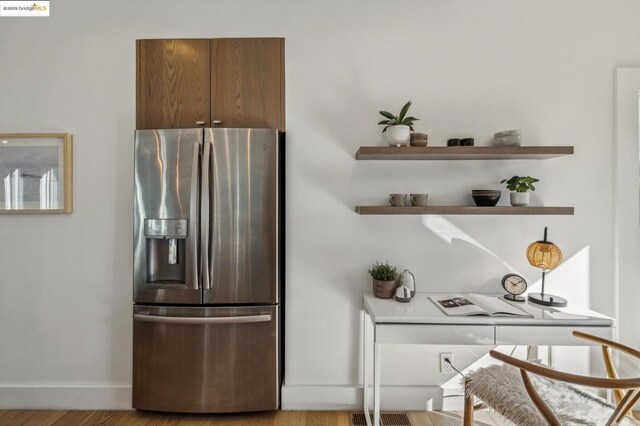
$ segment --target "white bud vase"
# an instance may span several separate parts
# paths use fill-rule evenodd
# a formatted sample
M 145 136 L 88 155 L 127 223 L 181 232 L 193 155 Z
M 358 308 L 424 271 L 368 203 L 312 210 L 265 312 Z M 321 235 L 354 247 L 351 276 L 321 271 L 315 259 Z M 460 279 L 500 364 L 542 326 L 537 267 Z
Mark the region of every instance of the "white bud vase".
M 410 130 L 409 126 L 403 125 L 395 125 L 387 128 L 382 134 L 382 140 L 390 146 L 405 146 L 409 142 L 410 136 Z
M 511 192 L 510 195 L 510 204 L 515 207 L 519 207 L 526 206 L 529 204 L 530 194 L 529 192 Z

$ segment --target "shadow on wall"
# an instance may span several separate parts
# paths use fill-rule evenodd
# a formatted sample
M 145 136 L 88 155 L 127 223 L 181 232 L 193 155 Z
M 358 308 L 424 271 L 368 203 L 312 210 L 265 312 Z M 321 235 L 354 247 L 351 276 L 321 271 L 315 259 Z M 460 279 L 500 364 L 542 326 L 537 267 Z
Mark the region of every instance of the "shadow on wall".
M 557 295 L 567 299 L 570 306 L 575 305 L 589 308 L 590 302 L 590 246 L 586 246 L 570 257 L 566 259 L 556 268 L 546 274 L 545 285 L 545 293 Z M 540 278 L 528 286 L 528 292 L 541 292 L 541 269 L 540 271 Z
M 590 251 L 588 245 L 564 261 L 555 269 L 547 273 L 545 287 L 546 293 L 554 294 L 568 299 L 570 304 L 588 307 L 590 300 Z M 495 259 L 511 272 L 521 275 L 523 274 L 503 260 L 485 246 L 458 227 L 442 216 L 434 215 L 432 216 L 423 216 L 422 222 L 424 226 L 448 244 L 452 244 L 457 240 L 464 242 L 479 249 Z M 539 279 L 528 284 L 527 292 L 541 292 L 541 271 Z
M 465 248 L 470 252 L 468 256 L 464 256 L 467 263 L 467 267 L 474 268 L 487 263 L 487 257 L 479 256 L 476 255 L 478 249 L 488 257 L 488 260 L 500 265 L 507 271 L 511 273 L 515 273 L 524 277 L 529 281 L 527 276 L 505 261 L 484 245 L 461 229 L 446 218 L 440 215 L 426 215 L 422 217 L 422 222 L 425 227 L 444 242 L 452 246 L 457 243 L 461 245 L 458 249 L 462 254 Z M 500 280 L 494 276 L 482 282 L 476 282 L 473 291 L 482 292 L 495 292 L 500 290 Z M 475 265 L 470 263 L 475 261 Z
M 515 272 L 513 267 L 501 260 L 498 256 L 483 245 L 458 227 L 442 216 L 438 215 L 426 216 L 425 214 L 422 221 L 424 226 L 448 244 L 452 244 L 453 240 L 459 240 L 464 241 L 480 249 L 499 261 L 510 270 Z

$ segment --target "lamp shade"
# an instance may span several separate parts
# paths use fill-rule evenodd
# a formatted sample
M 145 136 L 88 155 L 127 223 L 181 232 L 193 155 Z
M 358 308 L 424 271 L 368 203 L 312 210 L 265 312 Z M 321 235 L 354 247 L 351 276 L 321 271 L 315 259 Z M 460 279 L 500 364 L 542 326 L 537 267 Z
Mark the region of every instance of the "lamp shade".
M 545 294 L 545 275 L 547 270 L 553 269 L 561 263 L 563 257 L 560 248 L 553 243 L 547 240 L 547 227 L 544 228 L 544 239 L 530 244 L 527 249 L 526 253 L 529 263 L 533 266 L 542 269 L 542 288 L 541 293 L 528 293 L 528 301 L 545 306 L 555 306 L 562 307 L 567 306 L 567 300 L 561 297 L 548 294 Z
M 561 263 L 563 256 L 561 251 L 558 246 L 549 241 L 536 241 L 528 246 L 526 253 L 527 259 L 532 266 L 546 270 L 550 270 L 553 269 Z

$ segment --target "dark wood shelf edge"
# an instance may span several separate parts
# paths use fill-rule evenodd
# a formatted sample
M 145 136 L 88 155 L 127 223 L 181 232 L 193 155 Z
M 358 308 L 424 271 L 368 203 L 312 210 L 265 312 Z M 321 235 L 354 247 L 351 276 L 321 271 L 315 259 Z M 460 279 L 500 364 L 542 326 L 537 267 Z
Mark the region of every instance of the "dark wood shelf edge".
M 515 207 L 504 206 L 492 207 L 460 206 L 438 206 L 416 207 L 373 206 L 355 206 L 356 213 L 363 215 L 574 215 L 574 207 L 551 207 L 537 206 Z
M 355 156 L 356 160 L 497 160 L 520 159 L 547 159 L 570 155 L 574 154 L 574 146 L 522 146 L 518 147 L 496 146 L 462 147 L 397 147 L 375 146 L 360 146 Z

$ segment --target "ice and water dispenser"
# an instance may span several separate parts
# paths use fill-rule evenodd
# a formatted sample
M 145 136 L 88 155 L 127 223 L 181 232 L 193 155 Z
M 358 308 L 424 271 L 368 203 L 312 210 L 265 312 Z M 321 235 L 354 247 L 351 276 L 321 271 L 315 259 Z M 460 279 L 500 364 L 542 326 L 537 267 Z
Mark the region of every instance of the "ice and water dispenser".
M 186 280 L 186 264 L 185 253 L 188 219 L 145 219 L 144 230 L 146 245 L 146 257 L 147 263 L 146 268 L 147 282 L 161 284 L 184 284 Z

